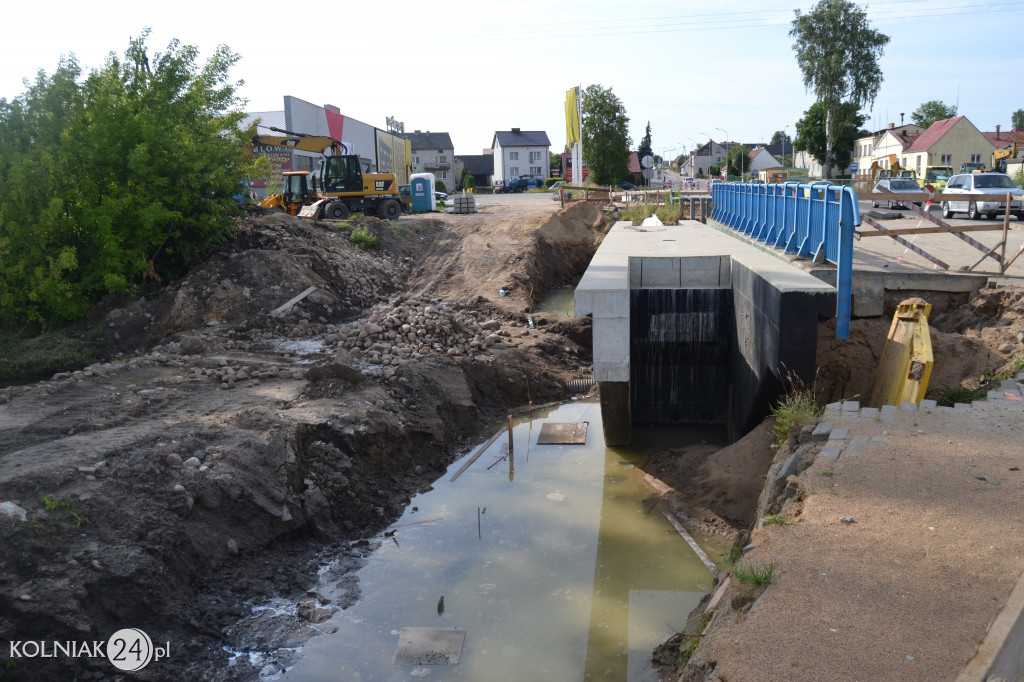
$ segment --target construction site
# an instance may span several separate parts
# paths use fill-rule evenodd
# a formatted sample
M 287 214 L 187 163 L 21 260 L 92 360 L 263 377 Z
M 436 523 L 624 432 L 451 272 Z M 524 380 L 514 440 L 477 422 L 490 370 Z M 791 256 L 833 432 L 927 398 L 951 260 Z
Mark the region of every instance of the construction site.
M 1004 260 L 959 273 L 978 259 L 937 235 L 914 237 L 914 245 L 950 266 L 947 271 L 891 239 L 859 240 L 854 252 L 854 300 L 847 338 L 837 338 L 835 292 L 811 264 L 767 254 L 709 217 L 710 199 L 689 202 L 679 226 L 635 227 L 618 219 L 627 207 L 609 190 L 552 202 L 550 194 L 476 196 L 472 212 L 394 214 L 383 200 L 341 216 L 321 209 L 306 219 L 275 208 L 251 208 L 213 257 L 150 297 L 101 303 L 77 333 L 97 349 L 93 364 L 21 381 L 0 390 L 0 641 L 102 641 L 123 628 L 139 628 L 170 653 L 127 676 L 102 657 L 16 657 L 3 648 L 0 680 L 490 679 L 745 680 L 981 679 L 992 671 L 1024 599 L 1016 583 L 1024 566 L 1021 373 L 1024 369 L 1024 262 L 1001 268 L 1016 251 L 1016 218 L 1003 233 Z M 822 413 L 781 440 L 769 404 L 793 386 L 744 370 L 785 346 Z M 908 397 L 879 387 L 879 369 L 899 363 L 886 348 L 901 314 L 927 320 L 931 360 Z M 691 346 L 664 348 L 657 343 L 696 334 L 666 313 L 680 296 L 641 295 L 649 346 L 629 346 L 637 330 L 618 327 L 618 300 L 637 311 L 636 289 L 684 288 L 696 271 L 715 297 L 689 301 L 684 317 L 715 332 Z M 768 286 L 747 272 L 775 271 L 762 278 L 802 305 L 799 332 L 747 333 L 742 320 L 766 308 Z M 681 367 L 668 353 L 699 356 L 710 371 L 678 396 L 661 370 L 642 374 L 638 367 Z M 647 240 L 642 258 L 674 256 L 634 271 L 621 254 Z M 731 239 L 730 255 L 673 251 Z

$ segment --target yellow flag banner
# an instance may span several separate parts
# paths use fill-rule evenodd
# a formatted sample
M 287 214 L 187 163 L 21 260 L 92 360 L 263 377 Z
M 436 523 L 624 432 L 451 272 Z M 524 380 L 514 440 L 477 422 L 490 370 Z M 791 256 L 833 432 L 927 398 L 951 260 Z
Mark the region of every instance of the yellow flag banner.
M 565 103 L 566 123 L 567 147 L 570 148 L 581 139 L 579 113 L 578 102 L 579 88 L 573 87 L 568 90 Z

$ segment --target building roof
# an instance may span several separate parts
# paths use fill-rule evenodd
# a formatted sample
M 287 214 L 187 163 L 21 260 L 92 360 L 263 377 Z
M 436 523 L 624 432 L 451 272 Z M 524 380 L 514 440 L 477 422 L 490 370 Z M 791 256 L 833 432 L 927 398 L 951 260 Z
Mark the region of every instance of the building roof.
M 281 129 L 286 129 L 285 111 L 265 111 L 263 112 L 247 112 L 242 120 L 239 124 L 241 128 L 245 129 L 258 119 L 260 120 L 257 126 L 257 134 L 262 135 L 273 135 L 277 132 L 269 129 L 273 127 Z
M 996 132 L 983 132 L 982 134 L 997 148 L 1001 148 L 1009 146 L 1014 143 L 1019 145 L 1024 145 L 1024 129 L 1015 129 L 1013 130 Z
M 966 117 L 959 116 L 953 118 L 936 121 L 923 133 L 917 137 L 909 147 L 905 147 L 903 151 L 910 152 L 922 152 L 926 151 L 935 145 L 955 124 Z
M 424 150 L 454 150 L 453 144 L 448 132 L 428 132 L 415 131 L 410 133 L 405 133 L 404 137 L 409 140 L 413 151 Z
M 457 160 L 461 161 L 470 174 L 475 175 L 489 175 L 494 173 L 494 159 L 493 154 L 484 154 L 480 155 L 456 156 Z
M 543 146 L 551 147 L 551 143 L 545 131 L 522 131 L 518 128 L 514 128 L 510 131 L 496 131 L 494 138 L 503 148 L 512 147 Z M 492 140 L 492 149 L 494 144 Z

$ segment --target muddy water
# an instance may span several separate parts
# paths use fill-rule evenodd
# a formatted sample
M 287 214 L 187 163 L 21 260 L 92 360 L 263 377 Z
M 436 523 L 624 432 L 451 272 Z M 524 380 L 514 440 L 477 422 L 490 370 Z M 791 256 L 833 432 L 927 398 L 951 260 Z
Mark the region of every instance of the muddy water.
M 646 512 L 641 500 L 650 493 L 636 465 L 652 450 L 710 436 L 706 433 L 635 429 L 638 445 L 628 450 L 605 448 L 597 403 L 566 404 L 515 426 L 513 456 L 502 458 L 508 449 L 507 435 L 496 440 L 454 483 L 449 480 L 468 458 L 454 464 L 432 491 L 416 498 L 396 525 L 395 540 L 386 539 L 358 575 L 362 599 L 319 628 L 338 627 L 336 634 L 316 636 L 306 644 L 297 662 L 281 679 L 301 681 L 324 680 L 627 680 L 635 682 L 658 679 L 649 664 L 651 649 L 684 626 L 686 616 L 711 586 L 713 576 L 657 509 Z M 460 628 L 467 632 L 458 665 L 394 665 L 399 636 L 403 627 Z M 542 422 L 589 422 L 587 445 L 537 445 Z M 343 589 L 326 583 L 317 591 L 335 598 L 343 597 Z M 707 553 L 716 558 L 729 544 L 721 541 Z
M 569 286 L 549 290 L 538 304 L 534 307 L 535 312 L 540 312 L 557 314 L 571 316 L 574 314 L 574 295 L 575 287 Z

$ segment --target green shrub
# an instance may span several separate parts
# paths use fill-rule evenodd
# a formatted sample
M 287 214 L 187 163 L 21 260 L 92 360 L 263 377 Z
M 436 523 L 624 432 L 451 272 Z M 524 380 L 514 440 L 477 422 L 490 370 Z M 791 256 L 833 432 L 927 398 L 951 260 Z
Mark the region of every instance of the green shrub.
M 365 250 L 376 249 L 378 245 L 378 237 L 364 227 L 358 227 L 352 231 L 350 236 L 353 243 L 359 250 Z
M 681 212 L 679 205 L 665 204 L 657 207 L 655 213 L 663 224 L 670 225 L 678 222 Z
M 440 180 L 436 180 L 435 187 L 436 191 L 447 193 L 447 189 L 445 183 Z

